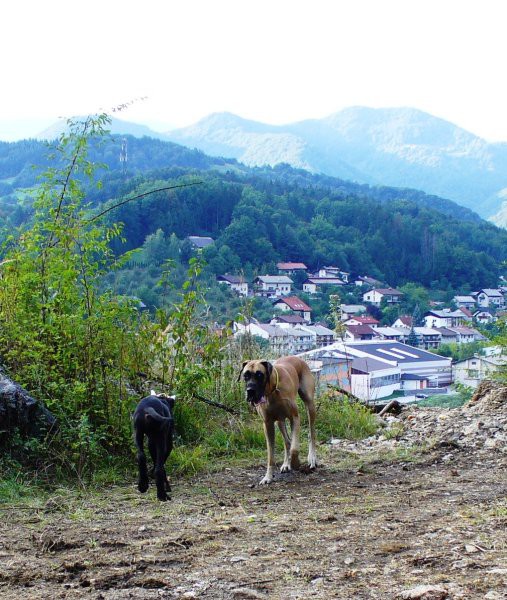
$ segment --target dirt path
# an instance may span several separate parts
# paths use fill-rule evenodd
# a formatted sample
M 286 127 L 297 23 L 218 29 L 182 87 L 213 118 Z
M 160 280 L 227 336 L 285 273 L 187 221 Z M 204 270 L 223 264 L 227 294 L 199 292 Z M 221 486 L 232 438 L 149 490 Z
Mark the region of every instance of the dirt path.
M 440 441 L 429 450 L 398 448 L 380 460 L 378 444 L 355 454 L 333 446 L 320 447 L 325 464 L 315 472 L 280 475 L 272 486 L 255 486 L 264 473 L 261 465 L 248 469 L 231 469 L 185 481 L 175 481 L 172 503 L 157 503 L 153 487 L 142 497 L 132 485 L 108 490 L 104 494 L 68 504 L 57 496 L 41 510 L 2 510 L 0 538 L 0 598 L 21 600 L 36 598 L 150 599 L 159 598 L 332 598 L 355 599 L 424 598 L 507 599 L 507 503 L 506 455 L 495 449 L 479 453 L 467 447 Z M 421 586 L 430 586 L 424 595 Z

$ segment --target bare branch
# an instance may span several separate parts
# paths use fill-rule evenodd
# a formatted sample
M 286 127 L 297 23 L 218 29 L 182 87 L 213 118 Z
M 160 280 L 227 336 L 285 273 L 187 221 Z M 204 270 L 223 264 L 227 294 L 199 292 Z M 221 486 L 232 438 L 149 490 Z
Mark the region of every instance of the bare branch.
M 203 184 L 203 181 L 189 183 L 176 185 L 160 188 L 146 192 L 124 200 L 102 211 L 96 215 L 91 218 L 84 221 L 85 223 L 89 223 L 94 221 L 111 211 L 129 202 L 142 198 L 151 194 L 163 191 L 186 187 Z

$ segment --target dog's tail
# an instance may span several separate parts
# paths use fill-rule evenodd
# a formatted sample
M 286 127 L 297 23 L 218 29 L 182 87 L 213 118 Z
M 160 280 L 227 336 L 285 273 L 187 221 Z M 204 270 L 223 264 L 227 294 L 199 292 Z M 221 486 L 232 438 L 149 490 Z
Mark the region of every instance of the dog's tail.
M 146 418 L 152 418 L 156 421 L 165 424 L 173 421 L 174 420 L 170 417 L 165 417 L 156 412 L 152 407 L 147 407 L 146 409 L 145 407 Z

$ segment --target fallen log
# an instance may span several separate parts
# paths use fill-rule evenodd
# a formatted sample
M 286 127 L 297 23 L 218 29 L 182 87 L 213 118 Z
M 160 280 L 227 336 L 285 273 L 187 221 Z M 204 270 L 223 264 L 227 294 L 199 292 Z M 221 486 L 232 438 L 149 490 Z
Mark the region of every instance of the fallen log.
M 394 414 L 400 414 L 401 410 L 402 410 L 402 406 L 398 401 L 393 399 L 389 402 L 378 412 L 378 416 L 380 417 L 389 412 L 391 412 Z
M 355 402 L 357 402 L 364 405 L 366 403 L 352 393 L 338 386 L 330 384 L 328 384 L 328 388 L 339 394 L 345 395 L 346 397 Z

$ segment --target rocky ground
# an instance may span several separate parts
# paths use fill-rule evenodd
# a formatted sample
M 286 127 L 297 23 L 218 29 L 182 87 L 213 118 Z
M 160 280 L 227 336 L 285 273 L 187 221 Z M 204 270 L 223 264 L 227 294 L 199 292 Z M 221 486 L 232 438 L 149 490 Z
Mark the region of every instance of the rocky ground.
M 263 473 L 262 465 L 225 470 L 174 483 L 171 503 L 157 503 L 153 489 L 141 497 L 132 483 L 79 499 L 56 493 L 43 507 L 23 506 L 0 508 L 0 595 L 1 599 L 63 598 L 124 599 L 184 598 L 253 599 L 339 598 L 348 599 L 507 599 L 507 388 L 487 386 L 463 409 L 407 408 L 397 417 L 386 417 L 377 436 L 355 443 L 335 439 L 319 448 L 323 464 L 316 472 L 301 472 L 279 476 L 271 486 L 256 486 Z

